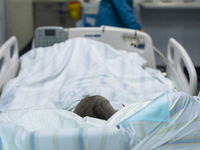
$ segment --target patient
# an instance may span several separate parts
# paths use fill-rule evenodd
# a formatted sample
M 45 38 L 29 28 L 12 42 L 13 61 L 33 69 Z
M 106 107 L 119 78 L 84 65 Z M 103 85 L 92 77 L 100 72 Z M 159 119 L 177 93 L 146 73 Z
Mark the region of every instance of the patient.
M 87 116 L 101 119 L 106 120 L 108 120 L 115 112 L 115 111 L 109 101 L 105 98 L 99 95 L 89 96 L 89 95 L 80 101 L 80 102 L 76 107 L 74 111 L 74 113 L 75 113 L 80 116 L 83 117 Z

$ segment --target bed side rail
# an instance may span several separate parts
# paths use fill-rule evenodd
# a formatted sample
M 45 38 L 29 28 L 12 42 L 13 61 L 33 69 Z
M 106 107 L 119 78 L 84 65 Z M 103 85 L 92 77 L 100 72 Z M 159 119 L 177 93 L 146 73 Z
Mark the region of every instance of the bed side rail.
M 188 93 L 193 96 L 196 95 L 197 85 L 197 74 L 193 64 L 187 52 L 186 51 L 175 39 L 171 38 L 169 40 L 167 54 L 167 66 L 166 64 L 167 77 L 173 81 L 175 81 L 176 85 L 179 89 L 181 91 Z M 188 72 L 189 76 L 189 82 L 188 80 L 184 72 L 184 71 L 183 67 L 185 66 Z
M 3 86 L 11 79 L 17 75 L 19 66 L 18 53 L 18 45 L 16 37 L 13 36 L 0 47 L 0 94 L 1 94 Z
M 100 26 L 102 27 L 97 27 L 77 28 L 71 28 L 65 29 L 67 33 L 67 37 L 68 39 L 78 37 L 83 37 L 88 38 L 106 43 L 119 50 L 125 50 L 131 52 L 135 52 L 139 53 L 142 57 L 146 59 L 148 63 L 147 64 L 146 66 L 149 67 L 156 68 L 155 59 L 153 48 L 153 45 L 151 37 L 146 33 L 135 30 L 122 28 L 106 26 Z M 137 46 L 139 46 L 139 44 L 143 44 L 144 45 L 142 48 Z

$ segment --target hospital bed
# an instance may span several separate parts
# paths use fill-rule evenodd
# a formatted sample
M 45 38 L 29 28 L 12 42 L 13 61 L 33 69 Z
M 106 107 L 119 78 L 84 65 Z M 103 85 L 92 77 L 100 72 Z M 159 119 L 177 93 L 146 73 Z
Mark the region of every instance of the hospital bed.
M 0 149 L 62 149 L 68 148 L 73 149 L 141 149 L 169 148 L 174 147 L 183 148 L 189 146 L 199 147 L 199 130 L 197 125 L 195 133 L 191 132 L 184 133 L 184 130 L 192 130 L 200 120 L 198 115 L 192 116 L 193 112 L 200 114 L 198 107 L 200 103 L 192 96 L 196 94 L 197 80 L 196 72 L 191 60 L 184 48 L 173 38 L 169 39 L 167 51 L 167 59 L 154 47 L 151 37 L 146 33 L 134 30 L 103 26 L 99 28 L 71 28 L 65 29 L 67 41 L 42 48 L 36 48 L 33 41 L 33 49 L 24 56 L 19 59 L 17 41 L 16 37 L 11 37 L 0 49 L 0 85 L 2 93 L 0 101 L 1 108 L 0 119 Z M 68 102 L 65 101 L 68 99 L 79 99 L 87 89 L 90 93 L 100 91 L 110 98 L 117 99 L 133 99 L 128 93 L 129 91 L 136 93 L 134 97 L 137 101 L 132 104 L 127 101 L 124 102 L 126 107 L 120 110 L 106 122 L 98 119 L 88 117 L 81 118 L 72 112 L 73 108 L 69 108 L 78 101 Z M 92 52 L 95 56 L 104 56 L 104 59 L 90 58 L 90 62 L 82 60 L 80 65 L 79 72 L 81 69 L 82 65 L 88 64 L 85 69 L 89 71 L 87 67 L 92 67 L 94 61 L 100 69 L 106 58 L 111 58 L 105 64 L 111 64 L 110 68 L 105 65 L 102 70 L 108 74 L 104 75 L 95 68 L 95 73 L 101 77 L 96 80 L 92 80 L 93 84 L 97 82 L 101 85 L 93 90 L 93 85 L 84 82 L 90 77 L 90 71 L 87 76 L 85 72 L 78 80 L 74 79 L 75 89 L 71 90 L 74 86 L 71 83 L 78 73 L 69 75 L 70 72 L 65 72 L 64 77 L 70 81 L 68 82 L 56 80 L 60 73 L 70 65 L 69 59 L 73 59 L 75 53 L 79 55 L 78 60 L 90 56 L 85 54 L 84 51 L 89 52 L 91 48 L 99 50 Z M 37 61 L 46 62 L 51 66 L 44 76 L 47 76 L 51 71 L 52 75 L 43 80 L 38 76 L 34 78 L 28 74 L 34 70 L 33 75 L 38 74 L 37 65 Z M 154 54 L 156 52 L 166 65 L 167 78 L 161 77 L 156 70 L 156 66 Z M 151 87 L 157 87 L 158 94 L 154 95 L 150 92 L 146 91 L 145 87 L 141 88 L 138 79 L 143 83 L 147 80 L 144 76 L 153 80 Z M 135 92 L 130 90 L 133 83 L 134 83 L 148 94 L 137 95 L 136 91 L 141 89 L 134 88 Z M 141 72 L 134 82 L 129 85 L 129 77 L 137 72 Z M 61 84 L 65 87 L 68 95 L 62 92 L 58 86 Z M 109 73 L 115 63 L 117 68 L 114 75 Z M 189 75 L 189 81 L 184 73 L 183 66 L 187 68 Z M 43 97 L 42 88 L 46 88 L 44 92 L 49 92 L 47 98 Z M 129 73 L 128 80 L 124 80 L 123 72 Z M 55 54 L 60 56 L 60 62 L 53 59 Z M 53 78 L 57 84 L 52 85 L 48 82 Z M 46 64 L 39 64 L 42 73 Z M 123 62 L 122 66 L 118 66 L 116 59 Z M 86 86 L 82 89 L 76 91 L 77 87 L 81 87 L 84 83 Z M 58 93 L 58 97 L 52 97 L 56 90 Z M 117 83 L 119 80 L 125 81 L 126 84 Z M 117 93 L 115 87 L 122 87 Z M 172 83 L 172 86 L 163 84 L 168 82 Z M 32 101 L 31 96 L 35 96 L 36 101 Z M 56 69 L 56 66 L 62 66 L 62 69 Z M 118 105 L 121 101 L 117 103 L 113 102 L 113 105 Z M 61 53 L 62 48 L 67 53 Z M 156 84 L 161 80 L 162 85 Z M 28 92 L 25 87 L 32 89 Z M 18 88 L 22 93 L 17 94 Z M 109 90 L 112 90 L 112 95 L 109 94 Z M 186 117 L 181 119 L 180 114 Z M 133 68 L 127 64 L 129 61 Z M 36 92 L 38 84 L 40 89 Z M 75 56 L 73 63 L 77 61 Z M 19 84 L 25 84 L 24 88 Z M 70 66 L 73 71 L 74 65 Z M 19 96 L 14 102 L 11 101 Z M 70 51 L 70 47 L 75 47 Z M 52 100 L 50 103 L 46 99 Z M 25 99 L 19 100 L 24 96 Z M 146 64 L 142 58 L 145 58 Z M 27 75 L 29 79 L 24 78 Z M 66 55 L 71 52 L 70 56 Z M 109 49 L 111 53 L 107 53 Z M 133 54 L 129 52 L 137 52 Z M 94 74 L 93 78 L 97 78 Z M 78 98 L 75 95 L 79 94 Z M 116 56 L 109 56 L 113 54 Z M 85 81 L 83 77 L 87 78 Z M 157 72 L 159 77 L 156 76 Z M 149 80 L 146 85 L 148 86 Z
M 139 53 L 142 57 L 146 59 L 148 62 L 146 66 L 149 67 L 156 68 L 156 65 L 154 53 L 156 53 L 160 56 L 161 60 L 165 63 L 167 76 L 171 80 L 172 80 L 178 90 L 186 92 L 192 95 L 196 95 L 197 80 L 197 76 L 196 71 L 192 62 L 189 56 L 184 48 L 173 38 L 169 39 L 167 50 L 167 58 L 153 46 L 153 43 L 151 38 L 148 34 L 140 32 L 136 30 L 125 29 L 103 26 L 99 28 L 73 28 L 65 29 L 66 33 L 67 39 L 78 37 L 83 37 L 88 38 L 110 44 L 112 46 L 117 49 L 121 49 L 126 50 L 130 52 L 135 52 Z M 1 89 L 10 79 L 16 76 L 19 68 L 18 53 L 18 47 L 17 40 L 15 37 L 11 37 L 1 48 L 0 63 L 1 72 L 0 77 L 1 78 L 0 85 Z M 183 66 L 184 64 L 189 74 L 189 82 L 185 74 Z M 137 47 L 140 44 L 146 45 L 142 49 Z

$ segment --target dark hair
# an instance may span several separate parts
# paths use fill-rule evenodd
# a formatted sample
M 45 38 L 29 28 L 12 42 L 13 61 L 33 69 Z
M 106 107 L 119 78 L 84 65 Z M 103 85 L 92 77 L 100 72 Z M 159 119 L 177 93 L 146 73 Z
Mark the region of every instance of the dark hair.
M 75 113 L 80 116 L 83 117 L 87 116 L 101 119 L 106 120 L 108 120 L 115 112 L 115 111 L 110 103 L 107 99 L 102 96 L 98 95 L 93 95 L 95 96 L 87 96 L 83 99 L 80 102 L 76 107 L 74 111 L 74 113 Z

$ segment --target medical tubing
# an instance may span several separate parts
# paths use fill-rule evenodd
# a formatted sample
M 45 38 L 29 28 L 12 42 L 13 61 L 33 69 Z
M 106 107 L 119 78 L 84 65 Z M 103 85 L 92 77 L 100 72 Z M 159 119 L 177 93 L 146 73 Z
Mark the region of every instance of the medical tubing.
M 153 48 L 153 49 L 162 61 L 166 66 L 168 61 L 167 59 L 154 45 Z

